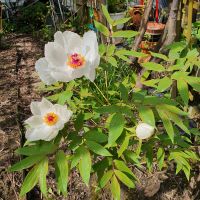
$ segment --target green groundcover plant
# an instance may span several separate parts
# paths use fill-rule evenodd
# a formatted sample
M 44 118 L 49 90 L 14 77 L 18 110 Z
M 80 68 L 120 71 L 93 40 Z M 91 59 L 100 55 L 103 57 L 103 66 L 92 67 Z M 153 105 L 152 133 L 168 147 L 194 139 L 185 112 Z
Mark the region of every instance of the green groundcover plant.
M 135 167 L 140 168 L 144 166 L 151 172 L 155 166 L 158 170 L 167 169 L 172 162 L 176 164 L 176 175 L 182 170 L 188 179 L 193 165 L 199 161 L 199 156 L 196 152 L 199 144 L 200 131 L 196 128 L 190 127 L 188 112 L 188 103 L 193 97 L 193 92 L 200 92 L 200 79 L 192 75 L 193 69 L 200 66 L 199 52 L 195 49 L 190 50 L 187 44 L 183 42 L 175 43 L 170 46 L 168 56 L 151 52 L 152 56 L 162 60 L 162 64 L 147 62 L 141 64 L 145 70 L 140 82 L 146 87 L 142 89 L 135 87 L 138 77 L 133 71 L 131 65 L 131 57 L 146 57 L 146 54 L 123 48 L 117 48 L 111 42 L 115 38 L 131 39 L 139 33 L 129 30 L 113 31 L 115 26 L 126 22 L 131 18 L 124 18 L 115 21 L 111 19 L 105 6 L 101 5 L 103 12 L 111 30 L 99 22 L 95 21 L 95 26 L 107 39 L 108 43 L 98 45 L 96 34 L 91 31 L 87 32 L 81 37 L 77 34 L 68 31 L 55 33 L 54 41 L 45 45 L 45 57 L 40 59 L 36 63 L 36 70 L 44 83 L 43 90 L 52 92 L 50 96 L 40 102 L 31 102 L 31 109 L 33 116 L 25 121 L 27 143 L 15 152 L 25 157 L 24 159 L 10 167 L 9 171 L 18 171 L 30 168 L 19 193 L 22 197 L 38 183 L 42 193 L 46 197 L 48 196 L 46 179 L 49 164 L 54 166 L 57 184 L 58 193 L 67 196 L 68 177 L 72 169 L 78 169 L 83 181 L 88 186 L 91 174 L 96 174 L 97 178 L 96 192 L 105 187 L 110 188 L 114 199 L 120 199 L 120 183 L 125 184 L 129 188 L 134 188 L 137 181 L 140 181 L 133 172 Z M 164 74 L 156 79 L 150 79 L 152 73 Z M 172 99 L 171 94 L 174 87 L 178 90 L 176 97 Z

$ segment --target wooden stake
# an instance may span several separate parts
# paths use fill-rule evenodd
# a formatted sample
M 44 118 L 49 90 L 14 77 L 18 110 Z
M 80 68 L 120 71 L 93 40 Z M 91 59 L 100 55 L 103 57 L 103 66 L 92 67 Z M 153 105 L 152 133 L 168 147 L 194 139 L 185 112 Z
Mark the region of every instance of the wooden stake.
M 191 39 L 192 27 L 192 22 L 193 8 L 193 0 L 189 0 L 188 11 L 188 22 L 187 29 L 187 33 L 186 38 L 187 36 L 187 40 L 189 43 Z

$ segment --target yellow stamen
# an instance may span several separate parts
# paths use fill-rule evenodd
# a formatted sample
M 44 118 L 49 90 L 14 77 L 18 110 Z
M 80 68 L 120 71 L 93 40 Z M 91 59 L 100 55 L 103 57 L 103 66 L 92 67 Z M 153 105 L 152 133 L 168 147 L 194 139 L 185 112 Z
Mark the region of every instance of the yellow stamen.
M 56 124 L 58 120 L 58 115 L 52 112 L 51 113 L 47 113 L 44 118 L 45 119 L 43 119 L 45 123 L 49 126 L 52 126 Z

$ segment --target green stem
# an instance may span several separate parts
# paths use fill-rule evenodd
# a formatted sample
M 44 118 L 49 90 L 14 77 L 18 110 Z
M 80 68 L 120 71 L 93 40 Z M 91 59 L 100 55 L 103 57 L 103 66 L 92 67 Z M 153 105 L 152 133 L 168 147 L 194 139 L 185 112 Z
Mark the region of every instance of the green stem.
M 102 96 L 108 104 L 110 104 L 108 100 L 105 96 L 100 89 L 96 84 L 94 81 L 93 83 Z

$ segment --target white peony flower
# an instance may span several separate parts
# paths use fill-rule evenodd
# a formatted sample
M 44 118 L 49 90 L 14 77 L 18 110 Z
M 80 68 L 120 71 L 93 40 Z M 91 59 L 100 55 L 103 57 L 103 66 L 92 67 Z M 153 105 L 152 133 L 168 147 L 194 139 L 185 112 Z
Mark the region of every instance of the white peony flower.
M 40 59 L 36 62 L 35 67 L 41 79 L 45 84 L 49 85 L 54 83 L 58 81 L 64 82 L 68 82 L 74 79 L 82 77 L 83 75 L 91 81 L 94 81 L 95 77 L 95 69 L 99 64 L 100 60 L 100 56 L 98 52 L 98 47 L 97 38 L 95 32 L 91 31 L 86 32 L 81 38 L 78 34 L 70 31 L 61 32 L 59 31 L 54 34 L 54 42 L 48 42 L 45 46 L 45 57 Z
M 139 139 L 146 139 L 150 137 L 154 134 L 155 130 L 156 129 L 152 126 L 148 124 L 144 123 L 140 123 L 136 128 L 136 134 Z
M 44 98 L 43 98 L 41 102 L 32 102 L 30 106 L 33 116 L 27 119 L 25 122 L 28 126 L 26 133 L 26 137 L 28 141 L 32 141 L 41 140 L 49 141 L 56 137 L 59 131 L 60 130 L 64 128 L 64 124 L 69 121 L 70 118 L 72 114 L 72 112 L 66 108 L 68 107 L 56 104 L 54 105 L 49 101 Z

